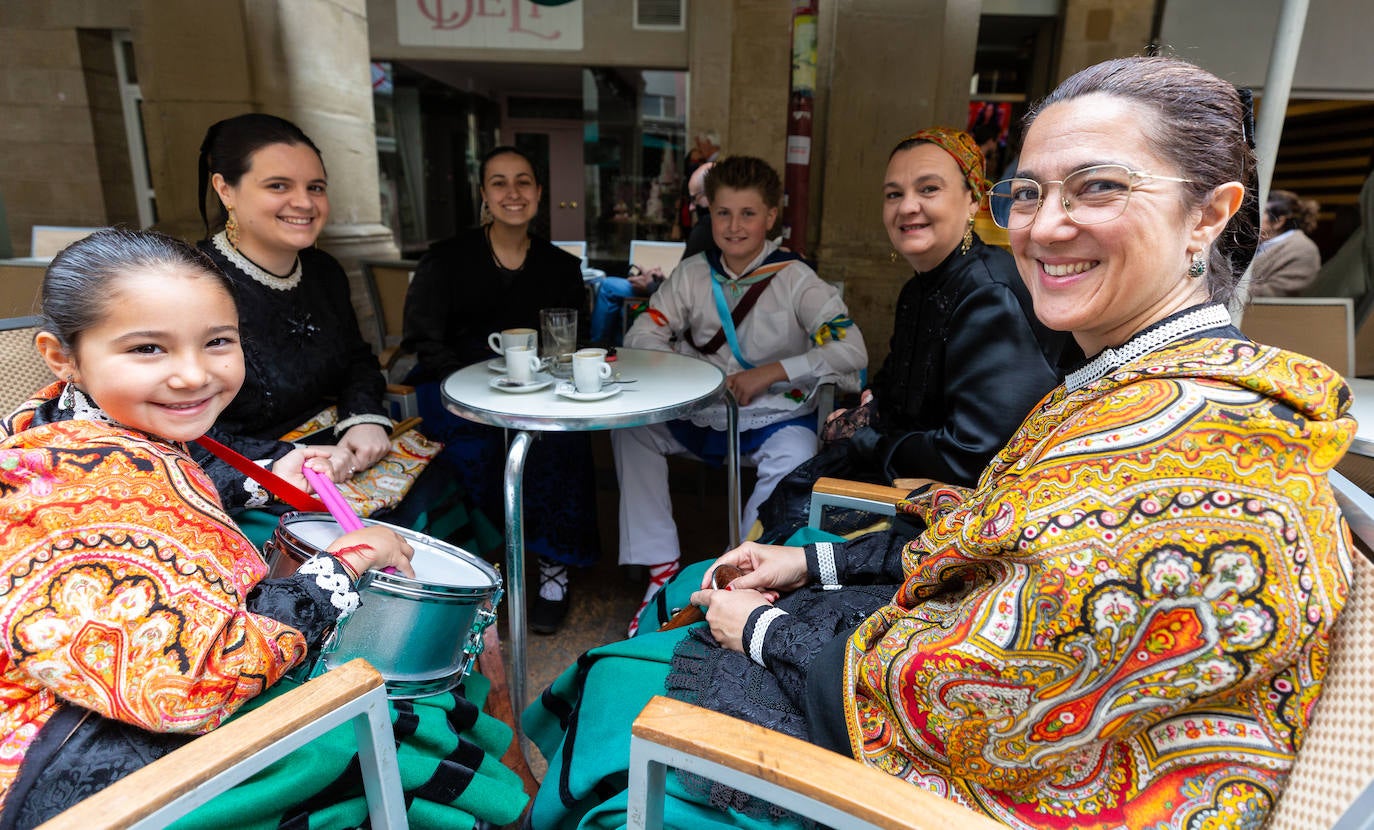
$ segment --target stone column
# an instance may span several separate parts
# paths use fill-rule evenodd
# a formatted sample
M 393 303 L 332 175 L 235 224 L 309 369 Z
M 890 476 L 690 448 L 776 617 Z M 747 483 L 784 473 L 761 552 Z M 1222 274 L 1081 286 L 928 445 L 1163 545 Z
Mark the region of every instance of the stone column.
M 963 126 L 967 116 L 968 85 L 973 65 L 980 4 L 959 0 L 835 0 L 821 3 L 816 135 L 823 137 L 812 147 L 823 153 L 823 170 L 812 169 L 812 205 L 822 210 L 817 252 L 823 278 L 845 282 L 845 300 L 869 347 L 871 371 L 885 358 L 893 324 L 893 306 L 901 286 L 912 272 L 906 261 L 890 262 L 891 246 L 881 220 L 881 187 L 889 150 L 900 138 L 922 127 L 941 125 Z
M 321 149 L 328 175 L 331 216 L 319 243 L 343 263 L 354 283 L 356 296 L 361 285 L 357 266 L 358 260 L 396 258 L 399 254 L 389 227 L 382 226 L 365 0 L 244 0 L 247 39 L 252 46 L 247 58 L 261 110 L 282 115 L 299 125 Z
M 194 239 L 203 235 L 196 202 L 196 157 L 204 130 L 217 119 L 248 111 L 270 112 L 295 122 L 320 147 L 328 174 L 331 217 L 318 243 L 344 264 L 353 287 L 353 298 L 364 332 L 371 331 L 373 315 L 358 265 L 362 259 L 394 259 L 399 255 L 391 232 L 381 220 L 365 0 L 241 0 L 211 4 L 189 4 L 176 0 L 143 0 L 143 17 L 138 46 L 140 64 L 148 66 L 145 108 L 150 114 L 148 137 L 162 228 Z M 201 72 L 186 72 L 188 66 L 206 67 Z
M 1061 14 L 1063 22 L 1063 34 L 1059 51 L 1056 84 L 1078 71 L 1105 60 L 1128 55 L 1143 54 L 1150 41 L 1156 4 L 1154 0 L 1065 0 Z

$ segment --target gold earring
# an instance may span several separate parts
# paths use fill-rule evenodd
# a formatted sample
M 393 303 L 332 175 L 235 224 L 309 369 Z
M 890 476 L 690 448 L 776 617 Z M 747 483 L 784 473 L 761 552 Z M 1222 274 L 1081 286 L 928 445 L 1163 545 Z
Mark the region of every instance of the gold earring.
M 894 249 L 889 252 L 889 260 L 892 264 L 898 262 L 898 252 Z
M 494 217 L 488 205 L 485 200 L 483 200 L 479 212 L 479 225 L 488 225 L 494 223 Z
M 960 251 L 961 255 L 966 254 L 971 248 L 973 244 L 973 238 L 974 218 L 969 217 L 965 232 L 962 239 Z
M 239 237 L 239 228 L 233 208 L 227 208 L 228 217 L 224 228 L 227 240 L 231 246 L 237 248 L 237 244 Z

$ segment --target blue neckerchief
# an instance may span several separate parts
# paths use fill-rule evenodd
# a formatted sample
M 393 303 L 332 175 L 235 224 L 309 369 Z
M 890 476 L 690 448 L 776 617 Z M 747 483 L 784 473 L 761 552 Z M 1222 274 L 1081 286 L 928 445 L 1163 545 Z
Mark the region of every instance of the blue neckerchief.
M 723 286 L 728 284 L 737 296 L 754 283 L 770 277 L 782 269 L 768 267 L 801 260 L 800 256 L 792 252 L 775 249 L 760 263 L 744 274 L 733 280 L 725 276 L 719 250 L 709 250 L 705 252 L 712 279 L 712 291 L 723 333 L 737 362 L 745 369 L 756 368 L 742 354 L 731 313 L 726 300 Z

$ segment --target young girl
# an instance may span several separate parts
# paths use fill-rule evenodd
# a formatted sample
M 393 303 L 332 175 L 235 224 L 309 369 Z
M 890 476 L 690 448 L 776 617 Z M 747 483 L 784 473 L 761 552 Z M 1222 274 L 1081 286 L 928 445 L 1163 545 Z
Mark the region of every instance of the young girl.
M 766 237 L 778 215 L 783 189 L 777 173 L 761 159 L 738 155 L 713 165 L 705 181 L 715 248 L 682 261 L 625 337 L 625 346 L 673 350 L 709 361 L 726 372 L 726 384 L 740 405 L 741 459 L 758 467 L 758 481 L 745 507 L 741 527 L 752 527 L 760 506 L 784 475 L 817 452 L 813 391 L 824 380 L 859 372 L 868 364 L 865 343 L 835 288 L 821 280 L 797 255 L 780 249 Z M 650 580 L 644 604 L 679 570 L 679 546 L 668 487 L 666 454 L 687 454 L 718 461 L 724 455 L 725 412 L 723 403 L 682 421 L 615 431 L 611 435 L 620 487 L 620 564 L 649 565 Z M 720 308 L 729 308 L 732 326 L 724 327 Z
M 208 476 L 190 458 L 186 443 L 202 435 L 239 390 L 245 376 L 236 309 L 225 279 L 203 253 L 158 233 L 109 229 L 95 233 L 56 255 L 40 291 L 44 324 L 35 344 L 59 380 L 0 423 L 0 636 L 0 827 L 33 826 L 215 726 L 279 679 L 359 603 L 355 580 L 367 569 L 393 566 L 412 576 L 409 545 L 391 530 L 375 526 L 345 535 L 286 579 L 263 580 L 267 565 L 229 519 Z M 327 451 L 302 449 L 274 466 L 303 487 L 302 463 L 327 472 Z

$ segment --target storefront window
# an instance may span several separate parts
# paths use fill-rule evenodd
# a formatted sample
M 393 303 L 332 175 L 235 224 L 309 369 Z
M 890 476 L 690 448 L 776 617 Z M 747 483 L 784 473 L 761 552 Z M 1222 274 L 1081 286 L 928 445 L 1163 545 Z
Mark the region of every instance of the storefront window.
M 589 261 L 616 274 L 626 265 L 631 241 L 684 239 L 685 193 L 683 167 L 686 151 L 687 73 L 623 68 L 527 67 L 517 74 L 500 66 L 439 62 L 416 65 L 378 61 L 373 66 L 383 221 L 395 232 L 398 245 L 407 257 L 421 254 L 429 244 L 477 224 L 478 159 L 496 144 L 513 144 L 530 155 L 545 175 L 544 193 L 532 232 L 555 241 L 586 241 Z
M 589 252 L 591 260 L 627 261 L 631 240 L 664 240 L 684 238 L 687 229 L 681 225 L 685 195 L 683 167 L 687 144 L 685 125 L 687 73 L 666 71 L 599 69 L 585 70 L 583 83 L 585 177 Z

